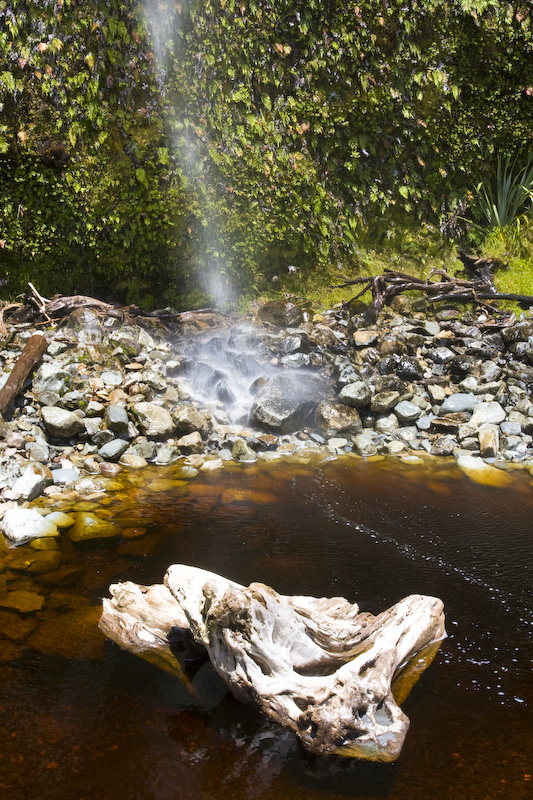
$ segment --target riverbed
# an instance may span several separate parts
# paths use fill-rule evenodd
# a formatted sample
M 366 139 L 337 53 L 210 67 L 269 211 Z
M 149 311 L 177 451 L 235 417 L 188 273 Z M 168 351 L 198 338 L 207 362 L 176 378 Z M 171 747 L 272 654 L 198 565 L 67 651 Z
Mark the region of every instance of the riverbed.
M 348 798 L 411 800 L 436 796 L 482 800 L 530 797 L 533 790 L 532 572 L 533 568 L 533 488 L 528 470 L 513 470 L 511 483 L 505 489 L 480 485 L 463 476 L 450 459 L 425 466 L 366 460 L 349 456 L 311 463 L 285 458 L 272 463 L 234 464 L 184 480 L 177 467 L 154 467 L 131 473 L 122 490 L 93 502 L 124 530 L 121 538 L 76 543 L 61 535 L 62 576 L 20 574 L 20 587 L 31 584 L 44 599 L 42 609 L 32 613 L 2 612 L 12 623 L 2 643 L 0 750 L 0 788 L 14 800 L 35 796 L 57 800 L 130 799 L 168 800 L 275 798 L 279 800 L 342 800 Z M 445 602 L 448 637 L 402 707 L 412 722 L 402 754 L 393 765 L 308 755 L 294 737 L 223 693 L 208 672 L 199 682 L 201 699 L 193 701 L 177 678 L 105 641 L 97 628 L 100 603 L 110 583 L 128 579 L 143 584 L 159 583 L 169 564 L 179 562 L 212 570 L 246 585 L 257 579 L 288 595 L 342 596 L 375 614 L 411 593 L 435 594 Z

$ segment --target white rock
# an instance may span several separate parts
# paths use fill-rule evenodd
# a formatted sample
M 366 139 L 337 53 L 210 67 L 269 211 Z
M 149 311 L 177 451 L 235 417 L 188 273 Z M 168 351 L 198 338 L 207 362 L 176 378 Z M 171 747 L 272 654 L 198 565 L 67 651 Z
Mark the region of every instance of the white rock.
M 43 476 L 30 465 L 26 469 L 22 475 L 16 480 L 12 487 L 12 491 L 16 493 L 21 498 L 30 501 L 39 496 L 45 488 L 46 482 Z
M 59 533 L 57 526 L 43 517 L 34 509 L 30 509 L 15 507 L 8 510 L 5 515 L 1 525 L 4 534 L 11 540 L 17 544 L 23 544 L 35 538 L 50 537 L 57 536 Z
M 506 416 L 505 411 L 499 403 L 495 401 L 483 402 L 476 405 L 472 416 L 469 422 L 470 426 L 478 428 L 485 424 L 498 424 L 505 420 Z

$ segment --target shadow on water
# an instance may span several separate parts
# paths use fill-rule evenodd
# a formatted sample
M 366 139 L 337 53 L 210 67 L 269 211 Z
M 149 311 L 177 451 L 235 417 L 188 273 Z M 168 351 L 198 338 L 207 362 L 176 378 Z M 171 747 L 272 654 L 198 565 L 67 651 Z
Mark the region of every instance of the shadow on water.
M 233 467 L 199 475 L 187 483 L 172 479 L 172 468 L 156 468 L 131 476 L 131 488 L 105 508 L 127 531 L 141 525 L 145 535 L 74 546 L 65 536 L 60 543 L 64 562 L 77 576 L 73 585 L 51 587 L 34 579 L 47 602 L 35 617 L 20 616 L 29 634 L 10 633 L 12 654 L 1 646 L 0 788 L 15 800 L 36 796 L 58 800 L 89 800 L 93 798 L 210 799 L 340 800 L 347 798 L 410 800 L 434 796 L 473 800 L 531 797 L 533 752 L 533 691 L 531 678 L 533 601 L 531 590 L 533 492 L 528 473 L 517 474 L 506 491 L 472 484 L 448 464 L 426 470 L 346 458 L 309 467 L 291 461 Z M 375 613 L 413 592 L 438 595 L 445 603 L 449 636 L 402 706 L 412 722 L 402 754 L 394 765 L 310 756 L 292 736 L 227 695 L 205 665 L 195 675 L 196 700 L 175 677 L 103 641 L 95 625 L 95 607 L 110 582 L 127 578 L 142 583 L 159 583 L 169 563 L 191 563 L 244 583 L 259 579 L 284 593 L 344 596 Z M 52 632 L 59 630 L 60 642 L 52 645 Z

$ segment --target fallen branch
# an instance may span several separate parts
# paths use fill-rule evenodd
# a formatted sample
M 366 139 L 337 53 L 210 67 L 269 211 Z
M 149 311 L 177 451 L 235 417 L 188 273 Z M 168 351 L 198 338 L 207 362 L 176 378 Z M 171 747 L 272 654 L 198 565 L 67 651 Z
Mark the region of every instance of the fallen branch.
M 34 334 L 28 341 L 10 373 L 6 382 L 0 391 L 0 413 L 3 417 L 7 412 L 14 401 L 22 391 L 26 379 L 40 361 L 48 346 L 47 340 L 40 334 Z
M 345 281 L 341 284 L 332 285 L 328 288 L 344 288 L 348 286 L 364 284 L 362 290 L 344 304 L 348 306 L 370 289 L 372 296 L 372 308 L 378 314 L 385 305 L 390 304 L 395 297 L 406 292 L 414 291 L 421 292 L 432 303 L 472 303 L 485 309 L 498 316 L 505 314 L 492 303 L 496 300 L 510 300 L 525 306 L 533 306 L 533 296 L 518 294 L 497 292 L 494 288 L 491 275 L 486 263 L 482 259 L 482 277 L 470 280 L 461 279 L 450 275 L 444 270 L 434 270 L 425 280 L 399 272 L 387 271 L 382 275 L 360 277 Z M 432 276 L 438 276 L 439 280 L 431 280 Z

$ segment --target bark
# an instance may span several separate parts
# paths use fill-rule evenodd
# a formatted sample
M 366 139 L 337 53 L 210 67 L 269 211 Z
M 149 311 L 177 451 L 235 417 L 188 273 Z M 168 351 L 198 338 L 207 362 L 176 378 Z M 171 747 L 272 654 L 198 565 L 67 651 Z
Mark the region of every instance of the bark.
M 48 343 L 45 337 L 40 334 L 34 334 L 28 341 L 10 373 L 6 382 L 0 391 L 0 414 L 4 416 L 7 412 L 12 404 L 21 392 L 27 377 L 39 362 L 48 347 Z
M 100 626 L 106 635 L 124 648 L 144 655 L 152 648 L 169 651 L 168 638 L 174 628 L 189 629 L 196 643 L 206 649 L 213 665 L 236 697 L 258 707 L 264 714 L 295 733 L 310 751 L 392 762 L 399 755 L 410 722 L 395 701 L 393 689 L 404 699 L 417 677 L 430 662 L 445 634 L 442 602 L 436 598 L 412 595 L 375 617 L 342 598 L 285 597 L 259 582 L 245 587 L 208 572 L 176 564 L 168 570 L 164 586 L 144 588 L 129 583 L 111 586 L 112 599 L 104 600 Z M 410 668 L 402 671 L 397 687 L 392 683 L 406 663 Z

